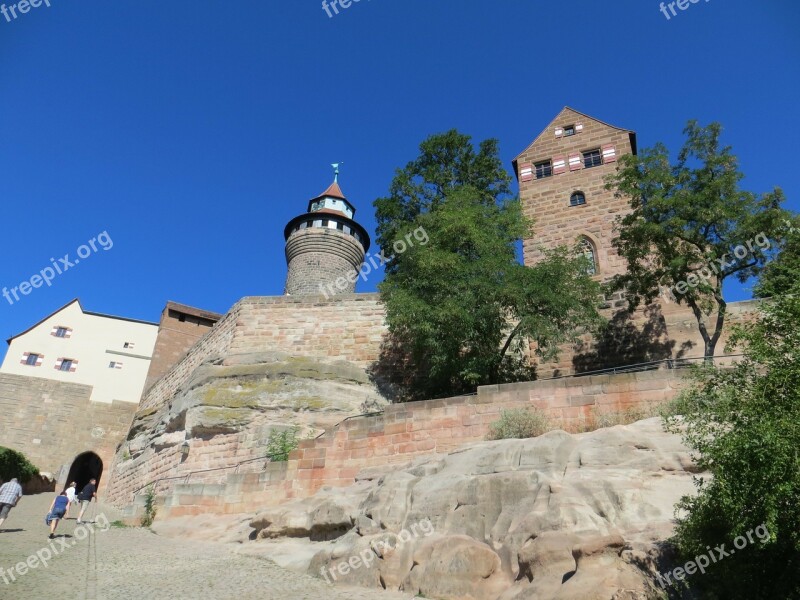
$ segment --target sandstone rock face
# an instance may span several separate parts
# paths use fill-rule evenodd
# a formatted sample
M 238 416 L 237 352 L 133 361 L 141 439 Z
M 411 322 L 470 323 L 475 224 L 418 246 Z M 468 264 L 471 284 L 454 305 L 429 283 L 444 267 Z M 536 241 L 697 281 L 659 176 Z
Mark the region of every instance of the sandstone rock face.
M 192 481 L 224 481 L 229 466 L 265 456 L 267 441 L 274 430 L 299 427 L 298 438 L 318 435 L 346 418 L 364 413 L 362 404 L 367 403 L 370 411 L 379 410 L 388 403 L 370 381 L 364 369 L 346 361 L 328 361 L 292 356 L 277 351 L 229 356 L 223 359 L 212 359 L 197 368 L 190 379 L 169 403 L 137 412 L 125 442 L 118 448 L 114 475 L 118 483 L 110 489 L 136 488 L 161 477 L 210 469 L 220 470 L 193 477 Z M 120 493 L 119 497 L 111 497 L 109 501 L 124 505 L 131 501 L 130 493 Z M 180 447 L 187 441 L 192 449 L 186 457 L 181 458 Z
M 243 551 L 261 554 L 289 567 L 303 570 L 331 581 L 393 589 L 446 600 L 609 600 L 661 598 L 652 577 L 662 556 L 664 541 L 672 534 L 674 505 L 682 495 L 693 493 L 694 464 L 678 437 L 663 432 L 659 418 L 578 435 L 555 431 L 533 439 L 484 442 L 448 455 L 421 459 L 400 469 L 374 469 L 362 472 L 353 487 L 322 490 L 313 497 L 261 512 L 250 523 L 257 542 L 242 545 Z

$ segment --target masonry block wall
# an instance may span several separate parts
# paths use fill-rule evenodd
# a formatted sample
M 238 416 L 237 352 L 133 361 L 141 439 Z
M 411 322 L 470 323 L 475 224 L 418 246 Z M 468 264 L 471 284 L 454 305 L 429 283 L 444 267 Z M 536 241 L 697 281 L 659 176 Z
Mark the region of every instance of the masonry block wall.
M 389 406 L 382 415 L 357 418 L 343 422 L 317 439 L 303 442 L 286 463 L 267 464 L 263 461 L 251 463 L 244 471 L 193 475 L 187 482 L 168 482 L 160 489 L 163 496 L 159 518 L 199 514 L 204 512 L 227 513 L 251 512 L 295 498 L 309 497 L 323 486 L 350 486 L 361 469 L 392 464 L 404 464 L 417 457 L 450 452 L 466 444 L 484 441 L 491 423 L 498 419 L 502 410 L 534 406 L 548 412 L 555 428 L 579 429 L 596 414 L 618 412 L 637 407 L 651 407 L 672 399 L 685 383 L 681 372 L 675 369 L 625 374 L 594 376 L 481 387 L 477 395 L 393 405 Z M 115 493 L 114 501 L 121 506 L 134 502 L 133 485 L 122 493 Z M 192 453 L 202 448 L 192 441 Z
M 544 257 L 543 249 L 553 249 L 561 244 L 572 248 L 580 238 L 587 238 L 594 247 L 598 277 L 604 280 L 625 271 L 625 265 L 612 246 L 613 224 L 616 217 L 630 211 L 627 198 L 615 198 L 613 191 L 606 190 L 604 178 L 616 170 L 618 157 L 635 152 L 635 136 L 633 132 L 608 125 L 566 107 L 556 118 L 514 162 L 520 190 L 520 198 L 525 216 L 535 220 L 533 235 L 523 241 L 525 265 L 533 265 Z M 587 168 L 583 153 L 599 151 L 599 164 Z M 571 205 L 571 197 L 580 192 L 585 199 L 585 204 Z M 536 169 L 545 162 L 549 165 Z
M 87 451 L 95 452 L 103 461 L 104 473 L 100 483 L 102 490 L 111 477 L 110 469 L 117 444 L 124 439 L 138 405 L 132 403 L 115 401 L 109 404 L 90 401 L 92 387 L 18 375 L 0 374 L 0 413 L 3 417 L 3 425 L 0 431 L 0 444 L 23 453 L 42 471 L 56 475 L 62 465 L 70 466 L 77 455 Z
M 186 353 L 223 317 L 219 314 L 201 310 L 172 302 L 168 302 L 162 313 L 159 325 L 158 334 L 144 388 L 145 394 L 153 384 L 167 374 L 172 367 L 181 360 Z
M 349 361 L 364 367 L 371 365 L 378 357 L 385 329 L 384 312 L 377 293 L 376 294 L 343 295 L 327 300 L 322 296 L 293 297 L 289 296 L 261 297 L 247 297 L 237 302 L 219 323 L 207 334 L 160 380 L 155 383 L 142 399 L 140 409 L 159 407 L 172 398 L 200 364 L 212 358 L 253 352 L 282 351 L 297 356 Z

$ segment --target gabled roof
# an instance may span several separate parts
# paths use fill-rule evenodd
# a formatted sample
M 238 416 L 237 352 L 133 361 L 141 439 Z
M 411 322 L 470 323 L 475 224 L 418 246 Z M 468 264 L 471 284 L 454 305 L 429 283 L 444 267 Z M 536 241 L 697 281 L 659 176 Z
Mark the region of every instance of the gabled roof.
M 28 333 L 50 318 L 66 309 L 76 302 L 82 313 L 87 315 L 126 321 L 136 323 L 148 325 L 158 326 L 158 323 L 147 321 L 99 313 L 84 310 L 80 302 L 79 298 L 75 298 L 60 308 L 49 314 L 24 331 L 7 339 L 7 343 L 10 345 L 13 340 Z
M 622 131 L 630 134 L 633 153 L 636 154 L 636 132 L 625 128 L 621 128 L 610 124 L 591 116 L 576 110 L 566 105 L 558 114 L 542 131 L 535 139 L 532 143 L 527 146 L 523 151 L 516 156 L 512 162 L 516 172 L 517 162 L 521 156 L 527 152 L 531 148 L 538 143 L 542 136 L 549 132 L 557 122 L 562 121 L 568 112 L 616 130 Z

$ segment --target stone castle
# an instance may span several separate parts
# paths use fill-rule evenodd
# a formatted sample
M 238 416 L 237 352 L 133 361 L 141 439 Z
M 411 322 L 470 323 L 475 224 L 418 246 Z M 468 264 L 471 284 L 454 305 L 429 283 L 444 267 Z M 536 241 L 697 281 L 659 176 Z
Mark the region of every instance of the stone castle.
M 380 356 L 386 326 L 379 294 L 354 294 L 358 270 L 370 246 L 369 234 L 354 220 L 355 209 L 336 182 L 308 203 L 307 210 L 290 221 L 285 228 L 287 273 L 285 296 L 241 298 L 224 316 L 194 310 L 194 335 L 180 335 L 163 326 L 171 311 L 165 308 L 146 390 L 126 430 L 117 426 L 113 458 L 106 438 L 103 445 L 83 439 L 83 452 L 97 452 L 107 469 L 100 488 L 106 499 L 135 513 L 140 509 L 144 490 L 152 486 L 159 496 L 162 517 L 211 511 L 239 513 L 311 494 L 322 487 L 350 485 L 361 468 L 405 461 L 410 457 L 451 450 L 470 442 L 482 440 L 501 409 L 535 404 L 575 430 L 592 410 L 613 411 L 670 399 L 681 384 L 674 370 L 663 369 L 623 375 L 603 374 L 479 388 L 477 395 L 387 406 L 381 414 L 360 417 L 363 402 L 387 403 L 368 374 Z M 543 249 L 578 243 L 593 265 L 594 276 L 603 281 L 625 268 L 611 244 L 614 219 L 627 210 L 627 203 L 604 188 L 603 178 L 614 170 L 619 156 L 636 152 L 636 135 L 566 107 L 513 162 L 524 213 L 536 221 L 533 233 L 523 241 L 525 265 L 535 264 Z M 623 309 L 626 303 L 620 297 L 607 299 L 606 310 L 611 322 L 608 334 L 563 353 L 557 364 L 539 365 L 539 377 L 563 376 L 630 364 L 701 356 L 703 347 L 694 316 L 677 305 L 666 303 L 629 316 Z M 288 462 L 264 464 L 264 444 L 271 430 L 295 426 L 318 437 L 301 443 Z M 732 323 L 745 316 L 753 307 L 748 302 L 729 305 Z M 35 416 L 40 395 L 22 400 Z

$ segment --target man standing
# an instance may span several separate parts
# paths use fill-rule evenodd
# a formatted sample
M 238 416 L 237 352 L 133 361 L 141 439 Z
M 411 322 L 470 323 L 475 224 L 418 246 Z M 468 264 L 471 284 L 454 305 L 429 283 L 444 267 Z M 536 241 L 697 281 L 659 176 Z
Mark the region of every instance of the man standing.
M 7 517 L 11 509 L 16 506 L 23 494 L 22 489 L 16 478 L 12 478 L 10 481 L 0 486 L 0 527 Z
M 91 479 L 89 483 L 85 486 L 78 496 L 81 505 L 81 509 L 76 524 L 82 524 L 82 518 L 91 501 L 96 498 L 96 479 Z

